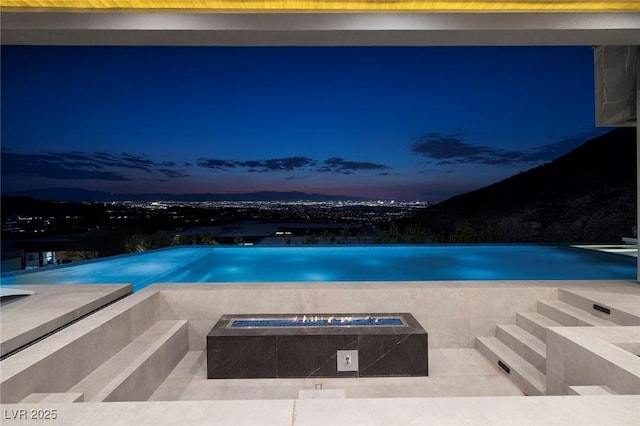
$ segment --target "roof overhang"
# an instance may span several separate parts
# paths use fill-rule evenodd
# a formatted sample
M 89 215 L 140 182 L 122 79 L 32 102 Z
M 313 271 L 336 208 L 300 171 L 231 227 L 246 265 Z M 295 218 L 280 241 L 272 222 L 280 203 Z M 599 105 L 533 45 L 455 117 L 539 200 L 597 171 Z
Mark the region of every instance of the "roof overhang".
M 266 46 L 280 45 L 311 46 L 372 45 L 441 46 L 460 45 L 470 46 L 489 45 L 640 45 L 640 12 L 554 13 L 381 13 L 328 13 L 322 12 L 234 13 L 160 12 L 86 11 L 40 11 L 7 9 L 3 8 L 0 20 L 2 45 L 175 45 Z

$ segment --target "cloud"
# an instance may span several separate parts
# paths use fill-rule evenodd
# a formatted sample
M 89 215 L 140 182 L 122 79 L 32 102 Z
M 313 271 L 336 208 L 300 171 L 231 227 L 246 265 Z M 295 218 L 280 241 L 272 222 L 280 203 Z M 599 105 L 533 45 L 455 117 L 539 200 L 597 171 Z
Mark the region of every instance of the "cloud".
M 184 172 L 173 168 L 176 164 L 170 161 L 158 163 L 145 157 L 126 153 L 118 155 L 102 152 L 81 152 L 77 151 L 63 152 L 51 152 L 40 154 L 25 154 L 2 150 L 2 176 L 27 176 L 67 180 L 74 180 L 87 179 L 109 181 L 132 181 L 140 176 L 131 176 L 131 171 L 138 171 L 147 174 L 159 174 L 171 178 L 179 178 L 188 176 Z
M 470 145 L 463 142 L 457 137 L 443 137 L 433 133 L 432 133 L 411 145 L 411 149 L 414 153 L 424 155 L 436 159 L 447 159 L 463 157 L 470 157 L 477 156 L 489 153 L 490 149 L 483 147 Z
M 317 172 L 324 173 L 331 172 L 335 173 L 350 174 L 361 171 L 373 171 L 390 169 L 390 167 L 382 164 L 345 160 L 341 158 L 335 157 L 330 158 L 322 162 L 306 157 L 297 156 L 293 157 L 278 158 L 263 160 L 247 160 L 243 161 L 214 159 L 199 159 L 197 164 L 202 167 L 223 171 L 238 168 L 243 168 L 252 173 L 275 172 L 284 171 L 313 170 Z
M 282 171 L 291 171 L 305 168 L 316 164 L 315 160 L 305 157 L 301 157 L 290 157 L 284 158 L 263 160 L 241 161 L 236 162 L 235 164 L 240 167 L 248 167 L 257 172 Z
M 182 171 L 167 169 L 157 169 L 157 171 L 161 173 L 170 178 L 181 178 L 188 177 L 189 175 Z
M 213 159 L 200 159 L 197 161 L 197 165 L 203 167 L 212 169 L 223 170 L 236 167 L 236 164 L 233 162 L 223 160 Z
M 147 167 L 155 165 L 155 163 L 145 157 L 127 154 L 128 153 L 122 153 L 120 157 L 123 162 L 128 165 L 134 167 L 138 167 L 144 170 L 147 170 Z
M 70 160 L 63 155 L 50 153 L 34 155 L 9 152 L 3 151 L 1 156 L 2 176 L 33 176 L 56 179 L 67 180 L 93 179 L 97 180 L 116 181 L 128 181 L 133 180 L 115 171 L 108 171 L 100 170 L 102 167 L 93 165 L 90 161 L 85 161 L 74 154 Z
M 197 164 L 202 167 L 219 170 L 225 170 L 237 168 L 246 168 L 250 172 L 292 171 L 307 168 L 315 165 L 316 161 L 310 158 L 297 156 L 297 157 L 276 158 L 264 160 L 250 160 L 242 161 L 214 159 L 199 159 Z
M 289 157 L 291 158 L 279 159 L 273 159 L 265 161 L 266 167 L 270 170 L 294 170 L 300 168 L 304 168 L 315 164 L 315 161 L 309 158 L 303 157 Z
M 446 136 L 433 132 L 429 133 L 418 139 L 410 145 L 410 149 L 414 154 L 421 155 L 434 160 L 436 165 L 443 166 L 453 166 L 468 163 L 503 166 L 512 165 L 530 165 L 555 159 L 565 154 L 583 143 L 587 140 L 602 133 L 595 131 L 576 136 L 560 138 L 555 142 L 525 151 L 514 151 L 487 147 L 480 145 L 475 145 L 464 142 L 462 134 L 458 133 Z
M 252 169 L 254 169 L 249 171 L 257 171 L 257 168 L 262 166 L 264 162 L 260 161 L 252 160 L 250 161 L 238 162 L 234 162 L 234 167 L 237 165 L 243 167 L 247 167 Z
M 329 171 L 346 174 L 350 174 L 357 171 L 383 170 L 391 168 L 382 164 L 366 162 L 348 161 L 337 157 L 333 157 L 324 161 L 324 166 L 323 171 Z
M 463 136 L 459 134 L 444 136 L 437 133 L 429 133 L 410 145 L 410 149 L 413 153 L 425 156 L 432 159 L 437 160 L 436 165 L 453 165 L 465 163 L 476 163 L 492 165 L 504 165 L 511 164 L 523 155 L 515 151 L 507 151 L 478 145 L 474 145 L 463 142 Z

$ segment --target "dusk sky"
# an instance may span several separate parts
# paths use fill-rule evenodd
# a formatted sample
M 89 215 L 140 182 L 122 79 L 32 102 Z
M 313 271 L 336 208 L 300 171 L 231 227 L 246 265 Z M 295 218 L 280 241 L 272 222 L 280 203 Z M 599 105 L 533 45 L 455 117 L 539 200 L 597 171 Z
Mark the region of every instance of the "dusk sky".
M 51 47 L 1 46 L 1 106 L 2 194 L 24 190 L 65 187 L 124 193 L 235 193 L 261 191 L 296 191 L 386 199 L 436 201 L 483 186 L 558 157 L 605 130 L 594 127 L 593 53 L 589 47 L 126 47 Z

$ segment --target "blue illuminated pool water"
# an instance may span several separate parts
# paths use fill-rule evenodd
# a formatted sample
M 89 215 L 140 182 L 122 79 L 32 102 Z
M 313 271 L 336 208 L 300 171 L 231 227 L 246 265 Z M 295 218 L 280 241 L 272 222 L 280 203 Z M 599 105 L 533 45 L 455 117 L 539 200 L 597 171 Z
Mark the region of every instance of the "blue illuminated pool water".
M 291 247 L 181 247 L 151 251 L 138 254 L 113 257 L 35 272 L 14 274 L 2 274 L 1 285 L 49 283 L 132 283 L 136 291 L 152 283 L 220 282 L 359 281 L 483 280 L 513 280 L 636 279 L 636 259 L 624 256 L 602 253 L 565 246 L 529 245 L 452 245 L 384 246 L 365 246 Z

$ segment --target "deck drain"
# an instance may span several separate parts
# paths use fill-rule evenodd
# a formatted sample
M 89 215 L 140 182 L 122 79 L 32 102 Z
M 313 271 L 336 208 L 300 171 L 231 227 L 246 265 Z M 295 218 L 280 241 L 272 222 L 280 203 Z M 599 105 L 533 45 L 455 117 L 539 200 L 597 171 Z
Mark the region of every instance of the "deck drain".
M 598 311 L 602 312 L 606 314 L 611 314 L 610 309 L 597 304 L 593 304 L 593 309 L 594 309 Z
M 55 334 L 69 327 L 91 315 L 106 308 L 127 297 L 134 293 L 127 293 L 91 311 L 86 313 L 51 331 L 15 349 L 0 356 L 0 362 L 12 356 Z
M 506 373 L 510 374 L 510 369 L 505 363 L 500 360 L 498 360 L 498 366 L 502 368 Z

